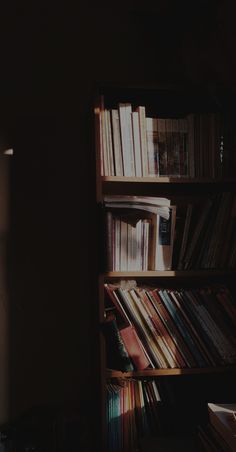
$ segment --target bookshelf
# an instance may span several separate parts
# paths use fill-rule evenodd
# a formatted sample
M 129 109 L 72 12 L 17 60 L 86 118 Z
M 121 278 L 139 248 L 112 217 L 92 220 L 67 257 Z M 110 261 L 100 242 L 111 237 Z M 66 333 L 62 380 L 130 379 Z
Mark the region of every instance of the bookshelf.
M 233 169 L 235 158 L 233 154 L 233 145 L 224 137 L 227 149 L 226 157 L 228 162 L 224 166 L 224 158 L 216 153 L 223 152 L 222 145 L 223 129 L 213 128 L 209 139 L 211 155 L 202 157 L 207 150 L 202 143 L 207 138 L 210 114 L 224 116 L 207 93 L 199 93 L 180 90 L 152 88 L 112 87 L 101 87 L 100 92 L 103 96 L 102 103 L 96 102 L 95 114 L 96 144 L 97 202 L 102 213 L 101 218 L 108 207 L 103 203 L 106 197 L 124 197 L 131 196 L 148 197 L 165 197 L 171 201 L 171 205 L 177 205 L 177 219 L 174 226 L 175 232 L 172 248 L 172 267 L 167 269 L 127 269 L 107 268 L 103 257 L 98 264 L 98 293 L 99 303 L 98 310 L 100 329 L 100 369 L 102 450 L 109 452 L 113 450 L 108 438 L 112 429 L 106 425 L 107 414 L 106 409 L 107 398 L 106 385 L 137 381 L 155 381 L 184 378 L 204 378 L 204 375 L 213 379 L 218 375 L 228 375 L 230 380 L 236 369 L 236 362 L 199 366 L 160 368 L 154 363 L 153 367 L 128 371 L 107 368 L 106 337 L 103 326 L 106 322 L 107 296 L 104 291 L 104 284 L 117 285 L 122 281 L 136 280 L 137 289 L 147 286 L 162 287 L 167 290 L 174 288 L 178 292 L 182 288 L 187 291 L 190 287 L 198 288 L 202 286 L 218 284 L 226 284 L 233 290 L 236 271 L 234 263 L 229 267 L 225 265 L 219 268 L 220 256 L 212 258 L 212 265 L 206 266 L 204 257 L 200 262 L 198 256 L 205 251 L 196 246 L 193 252 L 195 257 L 192 264 L 183 269 L 178 269 L 178 260 L 174 261 L 175 255 L 180 255 L 180 249 L 176 244 L 182 241 L 188 204 L 193 203 L 197 213 L 206 198 L 218 199 L 214 205 L 220 212 L 215 217 L 218 226 L 214 229 L 214 223 L 211 231 L 208 227 L 208 221 L 203 224 L 208 233 L 208 238 L 202 235 L 205 245 L 214 250 L 214 246 L 223 248 L 222 241 L 224 237 L 223 228 L 227 223 L 228 213 L 220 213 L 224 211 L 222 193 L 229 193 L 227 201 L 231 207 L 235 201 L 236 185 Z M 141 106 L 145 105 L 147 115 L 153 118 L 160 117 L 166 120 L 169 116 L 178 121 L 194 113 L 197 121 L 201 114 L 201 145 L 197 141 L 195 130 L 195 141 L 190 154 L 190 144 L 186 145 L 188 152 L 187 159 L 196 158 L 195 167 L 200 166 L 194 173 L 189 159 L 188 174 L 130 176 L 110 174 L 103 175 L 105 154 L 101 154 L 101 137 L 104 125 L 101 125 L 101 110 L 111 111 L 118 108 L 119 103 L 131 105 L 129 116 Z M 102 220 L 98 241 L 110 250 L 107 238 L 106 221 Z M 110 123 L 105 125 L 108 135 L 102 139 L 107 139 L 114 151 L 115 144 L 112 118 Z M 182 135 L 182 130 L 179 125 L 179 136 L 170 135 L 178 148 Z M 199 226 L 198 219 L 193 224 L 193 229 L 188 231 L 189 236 L 194 236 L 194 232 Z M 124 238 L 113 235 L 113 242 L 120 245 Z M 112 219 L 113 234 L 116 229 L 116 220 Z M 122 153 L 125 146 L 124 141 L 121 145 Z M 179 225 L 183 211 L 182 226 Z M 204 158 L 205 169 L 200 159 Z M 196 145 L 199 150 L 194 154 Z M 218 236 L 217 228 L 222 231 Z M 210 165 L 216 165 L 212 171 Z M 177 234 L 177 225 L 181 232 Z M 102 247 L 99 254 L 103 255 Z M 114 255 L 118 252 L 115 247 Z M 209 222 L 213 214 L 209 215 Z M 122 261 L 121 254 L 118 259 Z M 199 172 L 205 173 L 199 176 Z M 215 240 L 211 239 L 215 235 Z

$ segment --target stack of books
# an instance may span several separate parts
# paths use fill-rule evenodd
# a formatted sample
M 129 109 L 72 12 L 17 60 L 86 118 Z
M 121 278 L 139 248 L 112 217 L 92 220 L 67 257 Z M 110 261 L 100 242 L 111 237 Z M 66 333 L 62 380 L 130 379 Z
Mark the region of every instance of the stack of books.
M 186 368 L 219 366 L 230 365 L 236 363 L 236 351 L 235 347 L 236 339 L 236 305 L 233 296 L 225 286 L 219 285 L 198 288 L 172 289 L 148 287 L 142 286 L 138 287 L 135 281 L 131 281 L 129 286 L 120 284 L 105 284 L 106 300 L 107 309 L 113 309 L 113 330 L 116 329 L 117 342 L 118 346 L 113 349 L 113 357 L 118 356 L 121 350 L 128 356 L 134 369 L 157 368 Z M 131 370 L 132 367 L 119 367 L 119 363 L 113 361 L 112 365 L 118 370 Z M 111 343 L 111 338 L 108 337 L 107 343 Z
M 138 438 L 147 436 L 153 434 L 157 434 L 160 429 L 160 422 L 158 409 L 161 401 L 157 384 L 154 380 L 144 381 L 138 380 L 126 381 L 114 384 L 111 383 L 107 384 L 107 410 L 108 432 L 108 448 L 109 452 L 137 452 Z
M 220 176 L 222 171 L 223 139 L 221 123 L 219 115 L 215 113 L 203 114 L 190 114 L 185 117 L 147 117 L 145 106 L 138 106 L 134 108 L 130 103 L 119 103 L 114 109 L 105 109 L 103 95 L 100 102 L 100 106 L 97 110 L 97 145 L 99 149 L 102 176 L 151 177 L 161 176 L 216 177 Z
M 170 205 L 170 200 L 165 198 L 128 196 L 104 196 L 104 202 L 106 209 L 106 223 L 105 227 L 106 235 L 106 257 L 107 269 L 113 271 L 126 271 L 167 270 L 171 269 L 176 215 L 176 207 Z
M 204 450 L 214 452 L 236 452 L 236 403 L 232 404 L 222 404 L 208 403 L 209 423 L 205 428 L 199 427 L 199 437 L 202 444 L 204 448 Z

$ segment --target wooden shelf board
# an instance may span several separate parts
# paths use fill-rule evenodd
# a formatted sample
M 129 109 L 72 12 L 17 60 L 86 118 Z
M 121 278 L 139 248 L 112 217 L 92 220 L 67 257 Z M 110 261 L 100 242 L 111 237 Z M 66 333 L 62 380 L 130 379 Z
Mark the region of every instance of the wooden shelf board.
M 179 369 L 181 368 L 169 369 L 149 369 L 138 371 L 129 372 L 125 372 L 107 369 L 107 378 L 116 378 L 139 377 L 148 377 L 163 376 L 167 376 L 176 375 L 174 376 L 183 375 L 206 374 L 214 373 L 218 373 L 230 371 L 236 371 L 236 365 L 229 366 L 212 367 L 200 368 L 185 368 Z
M 193 178 L 185 177 L 187 178 L 177 177 L 169 177 L 165 176 L 159 177 L 141 177 L 109 176 L 103 176 L 101 181 L 105 183 L 107 182 L 140 183 L 145 183 L 166 184 L 170 183 L 185 184 L 219 184 L 232 183 L 236 183 L 236 179 L 234 178 L 217 179 L 211 178 Z
M 191 270 L 179 271 L 175 270 L 161 271 L 113 271 L 105 272 L 104 275 L 105 278 L 122 278 L 120 277 L 129 278 L 133 277 L 138 278 L 163 278 L 174 277 L 185 278 L 200 277 L 219 276 L 223 276 L 232 275 L 236 274 L 236 270 L 214 270 L 208 269 L 210 270 Z

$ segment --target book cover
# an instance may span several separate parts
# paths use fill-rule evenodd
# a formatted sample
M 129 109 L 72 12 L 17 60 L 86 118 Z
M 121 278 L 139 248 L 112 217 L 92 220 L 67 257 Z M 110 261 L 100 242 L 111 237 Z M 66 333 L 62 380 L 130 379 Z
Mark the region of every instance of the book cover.
M 116 320 L 115 315 L 111 313 L 107 313 L 106 320 L 105 320 L 103 329 L 106 342 L 106 352 L 107 368 L 114 369 L 124 371 L 124 372 L 133 371 L 134 369 L 121 334 L 118 328 Z

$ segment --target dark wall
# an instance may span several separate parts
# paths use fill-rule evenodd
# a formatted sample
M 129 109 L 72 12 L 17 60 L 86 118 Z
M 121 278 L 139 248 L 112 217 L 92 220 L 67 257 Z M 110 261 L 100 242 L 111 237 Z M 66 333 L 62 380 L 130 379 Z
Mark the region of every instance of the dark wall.
M 101 81 L 153 83 L 162 82 L 177 82 L 211 86 L 228 86 L 234 82 L 235 74 L 234 48 L 235 44 L 234 22 L 230 3 L 224 2 L 175 2 L 167 1 L 149 5 L 149 14 L 141 4 L 116 3 L 109 7 L 101 5 L 87 7 L 59 2 L 44 5 L 40 2 L 30 2 L 7 6 L 1 18 L 1 51 L 2 67 L 0 77 L 1 119 L 3 131 L 7 133 L 15 151 L 11 166 L 11 210 L 7 268 L 10 311 L 9 325 L 10 329 L 10 416 L 14 417 L 31 407 L 40 404 L 76 404 L 84 414 L 84 438 L 87 443 L 89 425 L 92 421 L 94 398 L 92 381 L 94 344 L 93 324 L 94 318 L 93 276 L 94 272 L 94 233 L 96 229 L 93 134 L 91 116 L 95 84 Z

